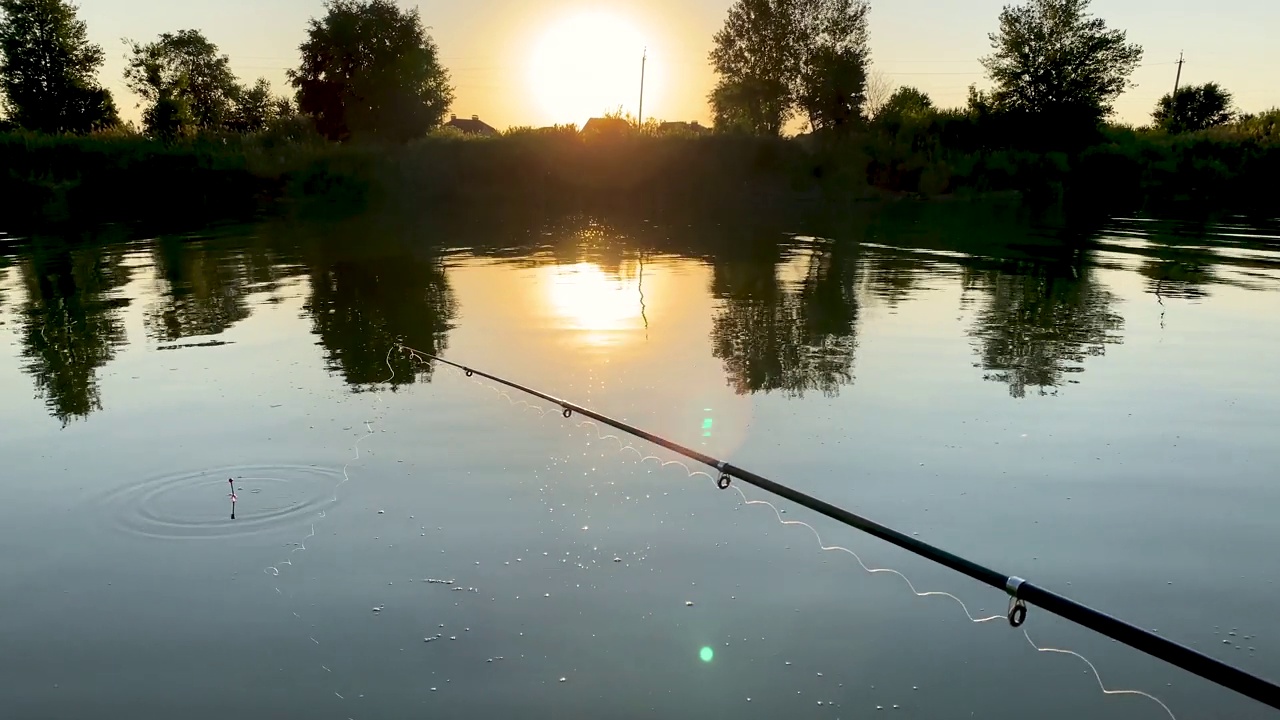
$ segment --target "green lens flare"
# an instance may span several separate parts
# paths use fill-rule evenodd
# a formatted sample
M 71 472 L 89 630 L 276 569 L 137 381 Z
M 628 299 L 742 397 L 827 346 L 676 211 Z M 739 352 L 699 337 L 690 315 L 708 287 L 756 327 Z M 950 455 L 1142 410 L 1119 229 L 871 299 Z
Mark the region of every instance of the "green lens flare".
M 714 657 L 714 652 L 712 648 L 708 646 L 701 647 L 700 654 L 700 659 L 704 662 L 711 662 Z

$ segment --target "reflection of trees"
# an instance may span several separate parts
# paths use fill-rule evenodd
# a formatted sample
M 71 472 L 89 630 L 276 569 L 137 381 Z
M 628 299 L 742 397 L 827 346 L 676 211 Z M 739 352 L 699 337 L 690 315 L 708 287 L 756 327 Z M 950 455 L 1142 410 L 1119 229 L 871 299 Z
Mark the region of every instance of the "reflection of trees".
M 342 374 L 349 385 L 364 385 L 386 382 L 392 374 L 387 365 L 389 351 L 397 342 L 431 354 L 442 354 L 456 312 L 456 301 L 447 280 L 444 264 L 439 257 L 420 257 L 404 252 L 388 254 L 316 260 L 311 270 L 311 295 L 306 307 L 312 318 L 314 329 L 325 349 L 329 368 Z M 412 383 L 419 377 L 429 379 L 431 368 L 415 364 L 399 353 L 392 353 L 390 359 L 395 375 L 393 385 Z
M 882 301 L 890 307 L 895 307 L 915 297 L 921 289 L 922 280 L 933 268 L 919 259 L 910 255 L 882 251 L 865 255 L 862 270 L 863 282 L 871 296 Z
M 1274 259 L 1274 237 L 1280 230 L 1262 220 L 1244 225 L 1181 221 L 1136 221 L 1114 220 L 1108 231 L 1096 244 L 1104 250 L 1138 256 L 1144 260 L 1137 271 L 1147 279 L 1146 290 L 1161 299 L 1195 299 L 1209 297 L 1214 286 L 1230 286 L 1246 289 L 1261 289 L 1266 286 L 1256 283 L 1257 276 L 1273 274 L 1280 266 Z M 1131 238 L 1140 239 L 1142 243 L 1134 243 Z
M 8 262 L 7 258 L 0 256 L 0 326 L 4 325 L 6 321 L 5 299 L 7 286 L 9 279 L 9 274 L 7 268 Z
M 770 243 L 750 256 L 713 261 L 712 293 L 722 302 L 714 317 L 711 336 L 714 356 L 723 360 L 729 383 L 739 393 L 780 390 L 795 397 L 814 390 L 834 396 L 842 385 L 852 383 L 857 313 L 853 261 L 839 249 L 815 248 L 801 255 L 794 263 L 782 264 L 777 243 Z M 779 279 L 793 269 L 800 275 L 792 281 Z
M 128 299 L 112 297 L 112 291 L 128 282 L 129 270 L 123 265 L 123 250 L 106 251 L 96 248 L 38 250 L 20 267 L 28 298 L 19 313 L 23 323 L 22 340 L 25 370 L 33 376 L 38 393 L 43 395 L 51 414 L 65 424 L 73 419 L 85 417 L 102 407 L 95 371 L 112 358 L 117 347 L 125 342 L 124 326 L 119 311 L 128 304 Z
M 157 276 L 162 282 L 159 302 L 147 311 L 147 326 L 153 337 L 161 341 L 172 341 L 189 337 L 219 334 L 250 315 L 251 310 L 247 302 L 250 293 L 271 291 L 289 271 L 272 252 L 245 242 L 193 241 L 177 238 L 167 238 L 157 241 L 152 253 Z
M 1138 272 L 1148 279 L 1147 290 L 1161 298 L 1197 299 L 1207 296 L 1206 286 L 1215 282 L 1212 266 L 1206 263 L 1166 260 L 1149 260 L 1141 264 Z
M 1104 355 L 1106 344 L 1119 344 L 1123 318 L 1110 310 L 1115 298 L 1110 292 L 1092 280 L 1089 269 L 1081 263 L 1061 273 L 1042 265 L 1016 269 L 966 270 L 965 290 L 981 290 L 987 294 L 986 306 L 978 312 L 971 334 L 977 341 L 979 353 L 988 379 L 1008 384 L 1012 397 L 1025 397 L 1028 388 L 1038 388 L 1041 395 L 1063 383 L 1065 374 L 1079 372 L 1086 357 Z

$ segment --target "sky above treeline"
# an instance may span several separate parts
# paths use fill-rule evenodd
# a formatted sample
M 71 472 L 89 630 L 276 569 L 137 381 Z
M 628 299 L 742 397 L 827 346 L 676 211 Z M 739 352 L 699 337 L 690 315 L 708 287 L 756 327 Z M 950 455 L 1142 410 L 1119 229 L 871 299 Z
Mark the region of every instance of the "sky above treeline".
M 668 120 L 709 120 L 706 98 L 715 81 L 706 56 L 733 0 L 420 0 L 399 0 L 400 7 L 418 7 L 457 91 L 452 112 L 465 117 L 476 115 L 495 127 L 579 123 L 613 108 L 636 114 L 640 96 L 641 60 L 647 50 L 644 116 Z M 1280 0 L 1093 0 L 1092 12 L 1145 48 L 1144 61 L 1133 77 L 1137 85 L 1117 101 L 1117 120 L 1144 125 L 1157 99 L 1173 89 L 1179 51 L 1185 52 L 1182 84 L 1217 82 L 1234 94 L 1238 108 L 1255 112 L 1280 105 L 1280 41 Z M 322 15 L 324 0 L 80 0 L 80 15 L 88 24 L 90 37 L 107 51 L 101 80 L 114 92 L 124 117 L 138 120 L 137 98 L 123 86 L 126 47 L 121 39 L 151 40 L 163 32 L 199 28 L 230 57 L 232 69 L 246 82 L 265 76 L 280 94 L 291 94 L 285 71 L 296 66 L 309 19 Z M 1006 0 L 884 0 L 873 2 L 870 27 L 873 64 L 893 86 L 912 85 L 928 93 L 939 107 L 963 105 L 969 85 L 988 86 L 978 58 L 990 51 L 989 35 Z

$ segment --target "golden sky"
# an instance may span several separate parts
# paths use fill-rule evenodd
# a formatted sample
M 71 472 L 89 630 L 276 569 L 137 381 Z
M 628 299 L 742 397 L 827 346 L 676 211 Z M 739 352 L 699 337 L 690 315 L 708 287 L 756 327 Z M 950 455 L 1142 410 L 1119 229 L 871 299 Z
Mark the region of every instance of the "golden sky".
M 667 120 L 710 120 L 705 99 L 715 80 L 706 61 L 713 35 L 720 26 L 732 0 L 469 0 L 401 2 L 401 7 L 418 7 L 456 86 L 455 114 L 477 115 L 496 127 L 582 122 L 611 108 L 637 113 L 642 53 L 649 48 L 644 115 Z M 1270 37 L 1280 25 L 1280 3 L 1273 0 L 1224 0 L 1209 4 L 1194 0 L 1093 0 L 1093 12 L 1146 48 L 1146 57 L 1133 78 L 1138 85 L 1116 103 L 1120 121 L 1144 124 L 1156 99 L 1172 89 L 1178 52 L 1186 50 L 1183 83 L 1217 81 L 1235 94 L 1240 108 L 1259 111 L 1280 104 L 1280 86 L 1272 79 L 1280 61 L 1280 45 Z M 233 69 L 246 81 L 266 76 L 283 94 L 286 68 L 297 66 L 297 48 L 304 38 L 308 20 L 323 13 L 321 0 L 79 0 L 91 37 L 108 51 L 102 79 L 115 93 L 126 118 L 137 119 L 136 99 L 122 87 L 125 48 L 120 38 L 151 39 L 163 32 L 199 28 L 231 58 Z M 884 0 L 872 4 L 871 36 L 874 65 L 895 85 L 910 84 L 927 91 L 940 106 L 963 105 L 969 83 L 985 84 L 978 58 L 989 50 L 988 35 L 1005 0 Z

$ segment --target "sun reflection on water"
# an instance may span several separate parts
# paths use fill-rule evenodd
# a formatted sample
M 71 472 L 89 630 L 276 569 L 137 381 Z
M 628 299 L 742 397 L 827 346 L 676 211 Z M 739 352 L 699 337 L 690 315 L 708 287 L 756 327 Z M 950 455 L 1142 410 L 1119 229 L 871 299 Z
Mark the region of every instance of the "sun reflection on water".
M 638 278 L 622 278 L 607 274 L 597 265 L 585 262 L 571 265 L 560 265 L 547 269 L 548 275 L 545 282 L 552 313 L 562 324 L 563 329 L 581 331 L 582 340 L 591 345 L 605 345 L 619 342 L 632 331 L 643 330 L 645 323 Z

